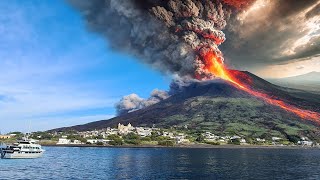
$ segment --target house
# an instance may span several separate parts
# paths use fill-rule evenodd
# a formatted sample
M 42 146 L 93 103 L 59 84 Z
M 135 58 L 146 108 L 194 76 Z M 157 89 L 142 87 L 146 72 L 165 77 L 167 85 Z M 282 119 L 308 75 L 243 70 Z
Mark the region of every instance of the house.
M 240 138 L 240 143 L 246 143 L 246 140 L 242 138 L 241 140 Z
M 206 133 L 202 134 L 204 137 L 206 141 L 214 141 L 219 138 L 219 136 L 215 136 L 213 133 L 209 132 L 204 132 Z
M 174 138 L 174 134 L 172 132 L 168 132 L 164 131 L 162 136 L 172 138 Z
M 190 142 L 188 138 L 187 140 L 186 137 L 184 134 L 181 133 L 176 136 L 174 137 L 176 138 L 174 138 L 177 144 L 185 143 L 189 143 Z
M 137 134 L 141 136 L 142 137 L 150 136 L 152 132 L 152 129 L 151 128 L 137 127 L 136 130 Z
M 283 138 L 277 137 L 272 137 L 272 141 L 278 141 L 282 139 Z
M 91 144 L 95 144 L 99 142 L 98 139 L 88 139 L 87 142 Z
M 100 139 L 88 139 L 87 142 L 92 144 L 103 143 L 105 144 L 106 143 L 110 142 L 110 140 Z
M 122 124 L 120 124 L 119 122 L 118 127 L 119 134 L 127 134 L 131 132 L 133 132 L 134 128 L 130 123 L 126 126 Z
M 0 139 L 9 139 L 14 136 L 8 135 L 0 135 Z
M 239 136 L 233 136 L 229 139 L 233 140 L 237 139 L 241 139 L 241 137 Z
M 84 144 L 79 140 L 73 140 L 74 141 L 70 143 L 72 144 Z
M 57 143 L 57 145 L 68 144 L 72 143 L 70 142 L 72 141 L 63 137 L 65 137 L 64 135 L 61 139 L 60 137 Z
M 298 145 L 307 146 L 312 146 L 313 144 L 313 142 L 311 141 L 306 140 L 302 140 L 297 142 Z
M 265 142 L 265 139 L 257 138 L 256 137 L 256 141 L 259 142 Z

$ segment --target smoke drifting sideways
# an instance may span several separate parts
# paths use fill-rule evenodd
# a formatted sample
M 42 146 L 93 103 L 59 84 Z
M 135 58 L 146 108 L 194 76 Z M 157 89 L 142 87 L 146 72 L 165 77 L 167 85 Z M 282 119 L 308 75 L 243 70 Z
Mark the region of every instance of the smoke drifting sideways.
M 122 115 L 128 113 L 144 108 L 157 103 L 163 100 L 168 98 L 169 96 L 167 92 L 162 90 L 154 89 L 148 99 L 144 99 L 140 97 L 136 94 L 132 94 L 122 97 L 122 99 L 115 105 L 116 109 L 118 115 Z
M 173 95 L 184 90 L 184 88 L 195 82 L 195 80 L 194 80 L 183 78 L 176 76 L 172 81 L 170 85 L 170 89 L 171 90 L 167 91 L 156 89 L 154 89 L 151 93 L 149 98 L 145 99 L 144 99 L 140 97 L 136 94 L 132 94 L 122 97 L 120 101 L 115 105 L 117 115 L 121 115 L 129 113 L 137 110 L 142 109 L 155 104 L 168 98 L 172 95 Z

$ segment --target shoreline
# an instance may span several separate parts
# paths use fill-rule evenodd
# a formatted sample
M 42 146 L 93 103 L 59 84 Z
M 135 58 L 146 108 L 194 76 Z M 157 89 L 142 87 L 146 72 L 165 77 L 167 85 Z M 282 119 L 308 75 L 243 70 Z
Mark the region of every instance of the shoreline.
M 68 144 L 63 145 L 49 144 L 51 145 L 46 144 L 48 145 L 43 145 L 41 146 L 48 147 L 82 147 L 87 148 L 85 147 L 91 148 L 89 147 L 102 148 L 163 148 L 184 149 L 320 149 L 319 147 L 312 147 L 292 146 L 277 146 L 249 145 L 208 145 L 204 144 L 184 145 L 170 146 L 150 145 L 123 145 L 119 146 L 103 145 L 97 145 L 77 144 Z

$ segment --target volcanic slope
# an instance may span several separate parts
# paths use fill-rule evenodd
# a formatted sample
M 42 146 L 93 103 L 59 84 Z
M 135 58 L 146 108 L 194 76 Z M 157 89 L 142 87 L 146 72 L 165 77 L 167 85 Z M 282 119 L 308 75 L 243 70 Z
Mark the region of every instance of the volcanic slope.
M 301 118 L 276 106 L 271 105 L 258 98 L 254 97 L 226 82 L 221 80 L 214 80 L 212 81 L 200 82 L 194 83 L 184 88 L 181 92 L 174 95 L 169 98 L 154 105 L 146 108 L 107 120 L 103 120 L 81 125 L 56 129 L 51 131 L 61 131 L 74 130 L 81 131 L 106 128 L 107 127 L 115 127 L 119 123 L 126 124 L 130 123 L 134 126 L 152 126 L 168 128 L 173 126 L 180 127 L 186 126 L 190 129 L 195 130 L 206 130 L 214 132 L 217 134 L 234 134 L 255 137 L 278 136 L 282 137 L 295 136 L 307 136 L 316 139 L 320 137 L 320 131 L 319 124 Z M 320 112 L 320 95 L 310 93 L 305 91 L 281 87 L 270 83 L 248 72 L 240 72 L 250 78 L 251 88 L 282 100 L 300 108 Z M 247 77 L 241 81 L 246 82 Z

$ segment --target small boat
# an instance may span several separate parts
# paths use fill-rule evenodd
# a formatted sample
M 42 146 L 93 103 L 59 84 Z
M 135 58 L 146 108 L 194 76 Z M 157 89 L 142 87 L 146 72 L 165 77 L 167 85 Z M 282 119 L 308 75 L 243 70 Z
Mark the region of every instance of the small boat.
M 0 148 L 0 154 L 2 159 L 19 159 L 36 158 L 41 157 L 45 151 L 45 150 L 41 148 L 41 147 L 36 140 L 25 138 L 22 139 L 17 141 L 18 142 L 11 145 L 7 145 L 6 147 L 2 148 Z

